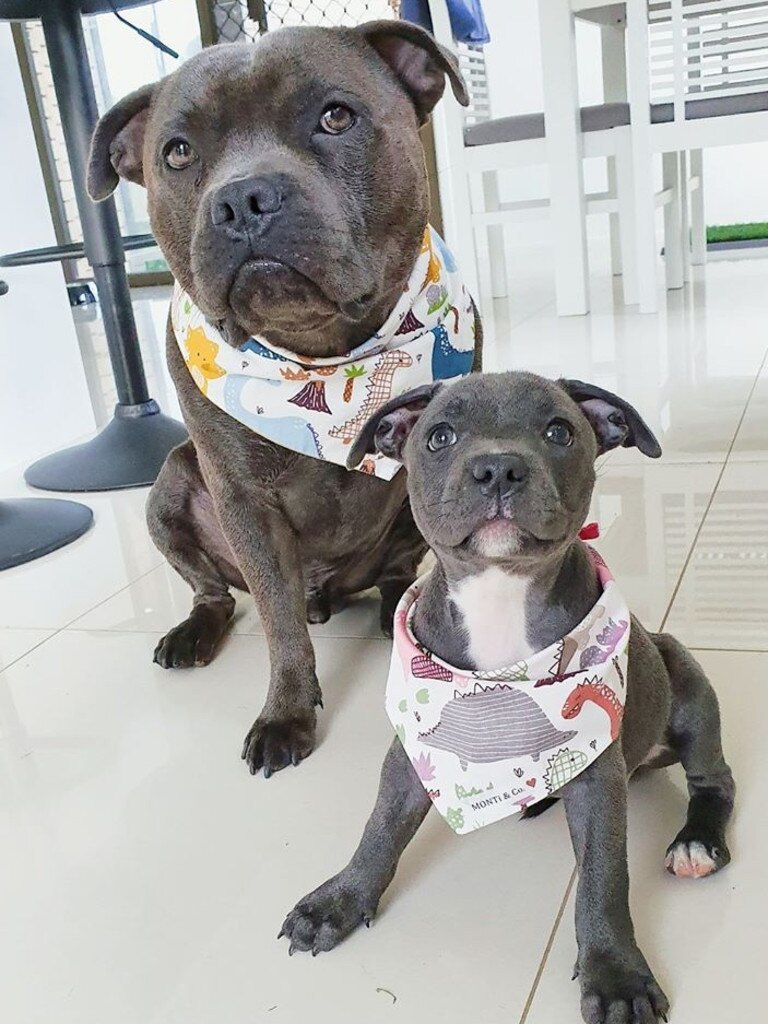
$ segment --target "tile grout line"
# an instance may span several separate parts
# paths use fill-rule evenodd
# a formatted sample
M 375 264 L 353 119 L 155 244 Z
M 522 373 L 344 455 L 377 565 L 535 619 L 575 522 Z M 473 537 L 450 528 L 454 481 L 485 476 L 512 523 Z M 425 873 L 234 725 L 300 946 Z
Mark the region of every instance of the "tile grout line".
M 708 647 L 699 645 L 695 646 L 690 646 L 686 645 L 689 651 L 695 651 L 736 654 L 746 653 L 755 654 L 768 654 L 768 647 L 764 648 L 736 647 Z
M 115 591 L 77 615 L 62 625 L 53 629 L 49 636 L 45 638 L 1 668 L 0 673 L 3 673 L 31 653 L 69 629 L 76 622 L 138 582 L 161 566 L 153 566 Z M 33 628 L 48 628 L 46 627 L 29 627 Z M 76 630 L 80 632 L 85 630 Z
M 577 873 L 575 866 L 572 872 L 546 944 L 528 996 L 518 1024 L 525 1024 L 527 1019 L 549 956 L 575 881 Z
M 748 410 L 764 369 L 768 363 L 768 351 L 766 351 L 761 361 L 746 400 L 718 475 L 680 573 L 660 624 L 659 631 L 663 631 L 694 553 L 700 535 L 703 529 L 733 451 Z

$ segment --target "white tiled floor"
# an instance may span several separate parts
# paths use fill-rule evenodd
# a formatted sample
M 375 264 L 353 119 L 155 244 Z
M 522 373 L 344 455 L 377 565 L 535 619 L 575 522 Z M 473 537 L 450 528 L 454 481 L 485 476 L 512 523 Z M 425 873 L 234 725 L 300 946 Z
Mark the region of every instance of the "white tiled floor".
M 0 576 L 0 987 L 4 1017 L 16 1024 L 240 1024 L 369 1021 L 566 1024 L 579 1022 L 577 987 L 569 982 L 575 947 L 568 889 L 573 860 L 560 807 L 531 823 L 508 822 L 460 840 L 430 819 L 407 853 L 374 927 L 325 957 L 289 957 L 274 935 L 294 901 L 344 864 L 363 827 L 390 732 L 380 701 L 390 646 L 378 634 L 378 605 L 366 598 L 314 631 L 325 700 L 318 748 L 307 763 L 267 781 L 249 776 L 239 760 L 240 743 L 265 694 L 268 657 L 257 614 L 243 597 L 233 634 L 209 668 L 169 675 L 150 663 L 160 633 L 187 614 L 190 595 L 150 544 L 143 523 L 143 491 L 87 497 L 97 516 L 94 530 L 69 548 Z M 656 464 L 625 450 L 603 460 L 593 507 L 604 533 L 599 543 L 638 615 L 654 629 L 664 623 L 697 650 L 721 697 L 726 747 L 740 785 L 730 868 L 715 878 L 692 884 L 664 875 L 662 853 L 684 817 L 685 791 L 680 769 L 657 773 L 632 786 L 630 845 L 633 905 L 638 936 L 672 1001 L 675 1024 L 759 1019 L 768 989 L 762 962 L 768 763 L 757 718 L 768 665 L 768 263 L 711 264 L 655 318 L 614 307 L 615 281 L 597 278 L 591 317 L 558 321 L 553 312 L 549 279 L 527 258 L 512 252 L 509 266 L 520 269 L 513 298 L 498 301 L 488 368 L 520 367 L 595 381 L 635 401 L 659 435 L 666 452 Z M 163 295 L 138 304 L 154 392 L 174 411 L 162 365 Z M 97 332 L 82 332 L 92 395 L 105 385 Z M 24 493 L 18 473 L 0 480 L 2 494 Z

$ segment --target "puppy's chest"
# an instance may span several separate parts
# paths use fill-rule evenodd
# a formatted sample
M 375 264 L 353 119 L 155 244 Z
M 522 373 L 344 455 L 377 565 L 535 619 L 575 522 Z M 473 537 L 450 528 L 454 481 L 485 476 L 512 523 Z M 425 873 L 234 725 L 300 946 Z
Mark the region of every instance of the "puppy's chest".
M 450 596 L 463 622 L 467 654 L 478 671 L 489 671 L 506 667 L 529 657 L 534 651 L 527 639 L 527 625 L 526 606 L 530 580 L 524 577 L 510 575 L 497 568 L 490 568 L 451 587 Z

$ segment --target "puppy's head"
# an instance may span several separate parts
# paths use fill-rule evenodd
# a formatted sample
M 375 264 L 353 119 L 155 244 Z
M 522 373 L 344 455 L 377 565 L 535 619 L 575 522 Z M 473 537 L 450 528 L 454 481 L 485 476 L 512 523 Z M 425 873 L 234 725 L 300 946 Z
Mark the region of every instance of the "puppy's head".
M 662 453 L 657 441 L 635 409 L 619 397 L 600 388 L 574 380 L 550 381 L 529 373 L 472 375 L 454 384 L 424 386 L 389 402 L 365 425 L 350 454 L 349 465 L 356 465 L 366 453 L 378 452 L 401 461 L 407 466 L 409 491 L 415 522 L 437 555 L 480 564 L 505 563 L 529 567 L 571 544 L 587 516 L 595 478 L 594 463 L 596 456 L 618 446 L 634 446 L 653 459 Z
M 417 257 L 427 217 L 428 193 L 419 129 L 444 91 L 446 77 L 460 102 L 469 101 L 454 58 L 416 25 L 382 20 L 351 29 L 288 28 L 268 34 L 255 44 L 226 44 L 203 51 L 166 78 L 125 98 L 99 121 L 92 144 L 87 187 L 96 201 L 108 197 L 121 176 L 147 187 L 152 228 L 173 273 L 211 321 L 220 322 L 234 345 L 254 333 L 309 357 L 342 354 L 371 335 L 394 307 Z

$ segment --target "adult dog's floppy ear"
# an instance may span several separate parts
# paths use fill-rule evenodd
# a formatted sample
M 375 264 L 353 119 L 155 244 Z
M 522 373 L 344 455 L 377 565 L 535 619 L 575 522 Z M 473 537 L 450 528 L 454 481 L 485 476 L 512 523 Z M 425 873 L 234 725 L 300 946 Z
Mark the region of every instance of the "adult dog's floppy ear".
M 128 95 L 108 111 L 98 122 L 91 143 L 86 187 L 93 201 L 103 201 L 114 191 L 120 177 L 144 186 L 143 161 L 143 146 L 151 102 L 157 86 L 151 83 Z
M 456 100 L 464 106 L 469 105 L 469 95 L 456 58 L 449 50 L 439 44 L 429 32 L 407 21 L 391 20 L 381 20 L 363 24 L 353 31 L 361 33 L 393 71 L 412 100 L 420 125 L 427 121 L 432 110 L 443 94 L 447 75 Z
M 378 453 L 402 462 L 405 444 L 413 428 L 424 410 L 440 388 L 440 382 L 419 386 L 387 402 L 366 422 L 354 443 L 347 460 L 347 467 L 353 469 L 362 461 L 365 454 Z
M 560 379 L 558 383 L 580 407 L 593 429 L 598 443 L 599 455 L 618 446 L 629 447 L 635 446 L 645 455 L 651 458 L 660 457 L 662 450 L 655 436 L 636 410 L 626 401 L 612 393 L 594 385 L 576 380 Z

